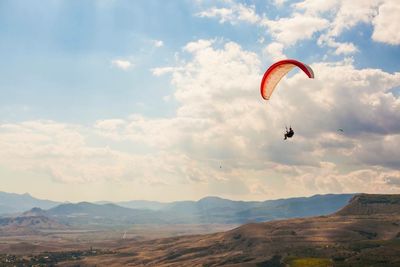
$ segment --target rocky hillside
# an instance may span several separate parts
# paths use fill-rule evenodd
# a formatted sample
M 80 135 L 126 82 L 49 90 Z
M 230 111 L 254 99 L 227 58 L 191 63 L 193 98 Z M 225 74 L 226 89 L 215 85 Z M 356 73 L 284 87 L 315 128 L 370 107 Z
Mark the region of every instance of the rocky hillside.
M 29 211 L 25 212 L 21 215 L 10 217 L 0 217 L 0 234 L 5 235 L 19 233 L 33 233 L 38 230 L 64 229 L 68 227 L 67 226 L 53 219 L 46 216 L 45 212 L 39 208 L 34 208 Z
M 281 267 L 286 266 L 400 266 L 400 214 L 399 203 L 400 195 L 363 195 L 355 196 L 347 206 L 333 215 L 247 224 L 227 232 L 205 235 L 178 237 L 139 242 L 127 240 L 120 249 L 116 250 L 115 254 L 83 259 L 79 264 L 88 265 L 102 264 L 112 266 L 130 265 L 135 266 L 273 266 Z
M 384 214 L 400 214 L 400 195 L 389 195 L 367 194 L 360 194 L 355 196 L 350 200 L 349 204 L 344 207 L 335 214 L 340 215 L 361 215 Z

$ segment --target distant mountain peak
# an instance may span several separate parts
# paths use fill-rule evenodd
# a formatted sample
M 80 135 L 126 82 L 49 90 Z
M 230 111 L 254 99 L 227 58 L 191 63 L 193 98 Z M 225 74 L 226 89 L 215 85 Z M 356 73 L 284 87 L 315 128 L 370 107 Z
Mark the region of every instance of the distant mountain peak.
M 213 201 L 224 200 L 228 200 L 217 196 L 207 196 L 202 198 L 199 200 L 199 202 L 204 201 Z
M 30 212 L 35 212 L 39 213 L 40 212 L 44 212 L 44 210 L 38 207 L 35 207 L 31 209 Z
M 21 216 L 25 217 L 42 216 L 46 216 L 46 211 L 40 208 L 36 207 L 35 207 L 30 210 L 23 213 L 22 214 Z
M 53 201 L 35 198 L 28 193 L 20 194 L 14 193 L 0 192 L 0 214 L 10 214 L 22 212 L 32 209 L 34 207 L 39 207 L 43 209 L 49 209 L 61 203 L 59 202 Z

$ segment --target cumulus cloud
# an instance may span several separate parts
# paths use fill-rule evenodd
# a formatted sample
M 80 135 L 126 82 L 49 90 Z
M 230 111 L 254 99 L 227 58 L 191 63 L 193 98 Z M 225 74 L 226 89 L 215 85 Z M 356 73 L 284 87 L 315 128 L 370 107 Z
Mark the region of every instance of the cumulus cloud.
M 127 70 L 133 66 L 133 65 L 129 60 L 117 59 L 116 59 L 111 61 L 111 65 L 115 67 L 123 70 Z
M 328 13 L 327 17 L 332 17 L 328 31 L 322 33 L 320 40 L 320 44 L 336 48 L 335 54 L 347 54 L 358 51 L 352 43 L 338 43 L 335 39 L 341 35 L 345 30 L 349 30 L 359 23 L 372 24 L 373 30 L 372 39 L 375 41 L 396 45 L 400 44 L 397 33 L 400 29 L 400 23 L 397 21 L 400 14 L 400 3 L 395 0 L 375 0 L 341 1 L 327 1 L 307 0 L 294 4 L 295 9 L 302 10 L 307 14 L 322 17 Z
M 171 83 L 175 90 L 172 96 L 178 105 L 175 116 L 157 118 L 136 114 L 126 118 L 99 120 L 93 125 L 85 126 L 39 121 L 0 125 L 0 162 L 14 168 L 29 170 L 49 175 L 55 180 L 65 182 L 91 182 L 101 180 L 113 180 L 135 179 L 148 183 L 160 183 L 184 186 L 189 185 L 228 185 L 233 188 L 243 188 L 236 193 L 244 197 L 253 197 L 256 193 L 263 197 L 281 197 L 319 193 L 364 191 L 369 192 L 394 192 L 399 189 L 387 177 L 396 177 L 395 173 L 399 166 L 400 100 L 390 92 L 392 88 L 400 85 L 400 73 L 388 73 L 378 69 L 356 69 L 351 61 L 312 64 L 316 79 L 308 79 L 300 70 L 282 80 L 270 101 L 266 102 L 259 96 L 259 80 L 263 70 L 258 55 L 242 48 L 238 43 L 230 42 L 216 45 L 212 40 L 199 40 L 186 44 L 183 53 L 189 54 L 186 62 L 177 62 L 169 70 Z M 291 124 L 295 130 L 295 140 L 283 141 L 284 124 Z M 343 128 L 344 132 L 338 132 L 337 128 Z M 216 186 L 213 192 L 219 192 Z
M 249 178 L 249 190 L 253 192 L 264 192 L 270 186 L 260 181 L 261 177 L 280 177 L 298 181 L 303 186 L 301 190 L 296 184 L 296 192 L 353 192 L 369 179 L 373 185 L 379 184 L 385 190 L 382 175 L 391 173 L 391 169 L 398 166 L 398 154 L 392 154 L 396 149 L 381 149 L 377 156 L 366 144 L 372 145 L 371 141 L 388 144 L 387 148 L 396 146 L 397 139 L 386 138 L 388 133 L 398 134 L 400 130 L 399 100 L 390 93 L 391 88 L 400 85 L 400 73 L 391 74 L 377 69 L 356 69 L 351 60 L 333 63 L 316 63 L 312 65 L 316 75 L 315 80 L 308 80 L 301 71 L 290 77 L 282 80 L 269 103 L 262 102 L 257 93 L 258 84 L 261 73 L 260 63 L 256 54 L 244 50 L 236 43 L 228 42 L 220 49 L 215 48 L 212 41 L 206 40 L 188 43 L 185 49 L 193 58 L 171 72 L 171 82 L 176 88 L 174 96 L 179 105 L 176 118 L 155 120 L 139 117 L 128 123 L 127 133 L 122 135 L 152 146 L 179 152 L 209 168 L 221 161 L 231 173 L 223 175 L 225 180 Z M 285 124 L 292 124 L 296 132 L 296 143 L 282 143 L 282 129 Z M 344 160 L 350 165 L 364 171 L 343 173 L 341 165 Z M 369 172 L 368 164 L 381 167 Z M 373 180 L 372 175 L 379 174 L 379 183 Z M 338 128 L 344 128 L 345 133 L 337 132 Z M 368 179 L 360 176 L 368 172 Z M 372 186 L 367 186 L 365 190 L 372 191 Z M 156 136 L 161 131 L 164 136 Z M 220 176 L 213 174 L 215 179 Z
M 271 34 L 277 41 L 287 45 L 292 45 L 301 40 L 309 39 L 317 32 L 327 28 L 329 24 L 329 21 L 323 18 L 295 13 L 292 17 L 275 20 L 264 19 L 262 23 L 268 28 Z
M 275 61 L 283 59 L 287 58 L 286 57 L 283 52 L 284 46 L 283 44 L 277 42 L 273 42 L 266 46 L 263 50 L 263 55 Z
M 329 35 L 334 36 L 338 36 L 345 30 L 347 30 L 353 27 L 359 23 L 370 23 L 373 18 L 377 14 L 379 5 L 382 1 L 380 0 L 359 0 L 355 1 L 341 1 L 330 28 Z
M 102 133 L 113 132 L 116 138 L 119 127 L 123 121 L 119 120 L 98 121 L 93 127 L 88 128 L 76 125 L 64 124 L 51 121 L 32 121 L 15 124 L 0 124 L 0 164 L 6 164 L 9 168 L 36 173 L 52 178 L 55 182 L 68 183 L 81 183 L 131 181 L 150 184 L 186 183 L 203 181 L 210 177 L 206 170 L 193 160 L 181 154 L 176 154 L 172 151 L 167 152 L 161 151 L 154 151 L 150 154 L 146 154 L 133 150 L 128 153 L 112 147 L 115 139 Z M 92 146 L 87 141 L 101 137 L 107 137 L 109 145 Z
M 110 163 L 105 165 L 96 163 L 100 163 L 111 157 L 111 152 L 105 148 L 91 148 L 85 147 L 85 139 L 80 130 L 80 126 L 58 123 L 50 121 L 31 121 L 18 124 L 4 124 L 0 125 L 0 147 L 2 147 L 0 154 L 1 162 L 12 168 L 32 171 L 49 175 L 55 180 L 66 182 L 73 182 L 94 181 L 102 178 L 103 173 L 119 172 L 117 165 L 112 166 Z
M 338 41 L 339 37 L 346 31 L 361 23 L 370 24 L 373 26 L 372 40 L 387 43 L 392 45 L 396 45 L 400 44 L 399 36 L 395 33 L 400 30 L 400 24 L 397 19 L 400 13 L 400 3 L 395 0 L 357 0 L 353 1 L 335 0 L 322 1 L 314 0 L 306 0 L 289 5 L 291 12 L 288 16 L 275 19 L 268 18 L 263 14 L 257 14 L 255 6 L 248 6 L 232 1 L 227 1 L 223 7 L 212 7 L 196 14 L 201 17 L 212 18 L 219 18 L 220 23 L 228 22 L 232 24 L 237 24 L 241 22 L 251 23 L 268 30 L 273 40 L 271 49 L 276 48 L 276 42 L 283 45 L 282 51 L 300 41 L 317 38 L 319 46 L 333 48 L 331 52 L 336 55 L 345 55 L 353 54 L 359 51 L 356 45 L 351 42 L 342 42 Z M 284 0 L 275 1 L 275 6 L 280 7 L 286 4 Z
M 400 16 L 400 2 L 395 0 L 387 1 L 383 3 L 383 4 L 379 6 L 378 14 L 374 18 L 372 22 L 374 28 L 372 36 L 372 39 L 379 42 L 387 43 L 393 45 L 400 45 L 400 37 L 398 33 L 400 32 L 400 24 L 399 20 Z

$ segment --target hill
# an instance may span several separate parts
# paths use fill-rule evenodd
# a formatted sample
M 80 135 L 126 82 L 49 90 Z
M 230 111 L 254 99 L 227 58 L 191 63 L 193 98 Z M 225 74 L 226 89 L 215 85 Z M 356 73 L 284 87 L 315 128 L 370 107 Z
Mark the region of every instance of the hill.
M 351 200 L 350 203 L 337 212 L 337 215 L 360 215 L 383 214 L 395 214 L 399 213 L 400 209 L 400 195 L 385 195 L 363 194 L 354 196 Z
M 48 217 L 46 211 L 39 208 L 34 208 L 22 214 L 17 216 L 7 217 L 0 217 L 0 235 L 2 236 L 6 235 L 25 234 L 31 234 L 35 233 L 39 230 L 43 230 L 66 229 L 67 226 L 53 219 Z

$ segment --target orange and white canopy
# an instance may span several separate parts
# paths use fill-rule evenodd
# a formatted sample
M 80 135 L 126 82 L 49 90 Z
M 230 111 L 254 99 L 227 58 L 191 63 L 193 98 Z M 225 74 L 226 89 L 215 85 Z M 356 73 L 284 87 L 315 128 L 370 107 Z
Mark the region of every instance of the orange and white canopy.
M 314 73 L 310 66 L 296 60 L 290 59 L 285 59 L 287 60 L 282 60 L 275 63 L 268 68 L 263 77 L 260 88 L 261 94 L 265 100 L 269 100 L 275 88 L 279 82 L 282 78 L 284 76 L 289 72 L 295 67 L 299 67 L 309 78 L 314 78 Z

